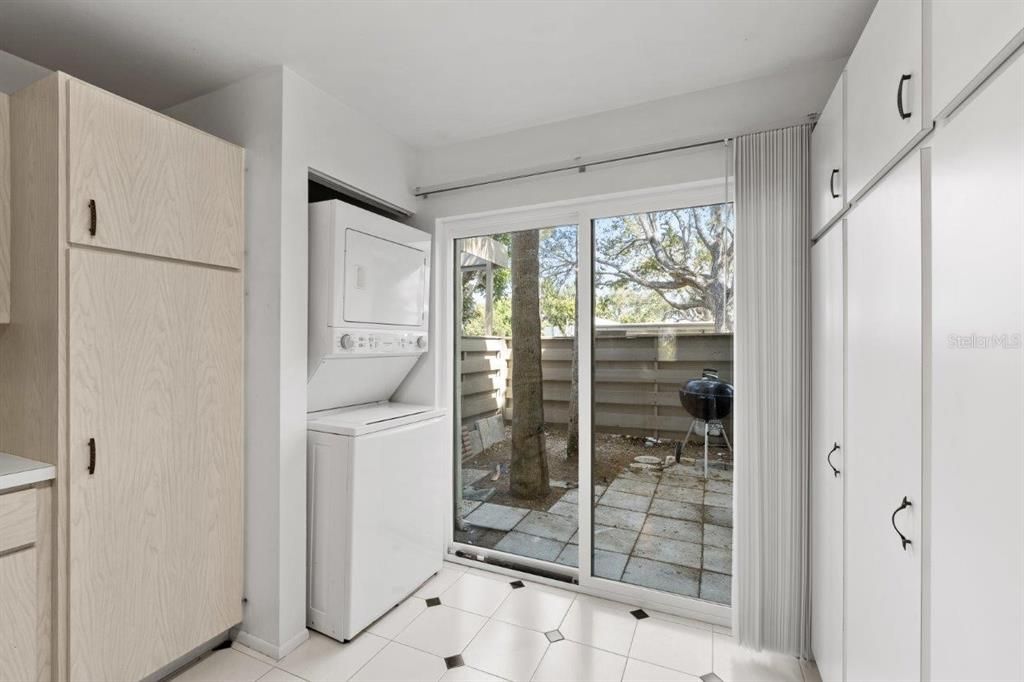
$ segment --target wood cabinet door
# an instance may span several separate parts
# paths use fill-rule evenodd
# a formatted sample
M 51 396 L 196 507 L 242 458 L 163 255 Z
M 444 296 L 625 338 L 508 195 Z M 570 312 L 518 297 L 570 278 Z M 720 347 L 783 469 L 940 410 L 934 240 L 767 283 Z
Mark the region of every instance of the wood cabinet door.
M 811 149 L 812 235 L 816 236 L 838 216 L 845 204 L 844 133 L 844 82 L 845 76 L 841 74 L 839 79 L 815 126 L 811 139 Z
M 243 216 L 244 154 L 243 149 L 72 78 L 68 87 L 69 238 L 72 242 L 204 263 L 240 268 L 243 261 Z
M 921 480 L 922 452 L 922 269 L 921 154 L 914 153 L 897 166 L 847 216 L 846 419 L 843 476 L 846 480 L 846 679 L 858 682 L 920 680 L 922 515 Z M 905 497 L 912 506 L 897 511 Z M 912 543 L 903 545 L 899 533 Z
M 847 64 L 846 75 L 847 147 L 847 196 L 854 200 L 887 168 L 923 135 L 923 130 L 931 127 L 930 115 L 923 110 L 922 33 L 922 0 L 879 0 Z
M 811 248 L 812 306 L 812 388 L 811 497 L 812 648 L 822 679 L 826 682 L 843 680 L 843 644 L 844 478 L 841 471 L 845 468 L 843 456 L 844 362 L 844 275 L 843 226 L 839 223 Z
M 140 679 L 242 620 L 243 522 L 243 302 L 242 273 L 109 251 L 71 248 L 69 266 L 69 358 L 70 670 L 72 679 L 98 681 Z
M 1020 424 L 1024 409 L 1024 113 L 1024 57 L 1020 56 L 963 106 L 935 136 L 932 153 L 931 392 L 929 491 L 931 536 L 929 570 L 930 678 L 937 680 L 1020 680 L 1024 678 L 1024 507 L 1020 489 L 1024 483 L 1024 430 Z M 981 566 L 987 567 L 983 578 L 977 574 Z
M 931 69 L 933 108 L 941 116 L 947 115 L 967 96 L 1010 54 L 1024 41 L 1024 0 L 931 0 L 932 51 Z
M 37 549 L 31 546 L 12 553 L 0 555 L 0 681 L 37 680 L 38 613 L 37 606 Z

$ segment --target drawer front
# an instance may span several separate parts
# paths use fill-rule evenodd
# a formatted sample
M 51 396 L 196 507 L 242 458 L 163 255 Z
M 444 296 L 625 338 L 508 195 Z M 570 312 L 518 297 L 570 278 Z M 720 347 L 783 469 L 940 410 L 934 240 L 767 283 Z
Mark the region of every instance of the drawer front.
M 238 268 L 242 267 L 244 231 L 243 218 L 244 151 L 240 148 L 82 82 L 70 80 L 68 86 L 69 236 L 71 242 L 201 263 Z
M 35 489 L 28 489 L 4 494 L 0 493 L 0 552 L 34 543 L 36 539 L 37 521 L 37 502 Z

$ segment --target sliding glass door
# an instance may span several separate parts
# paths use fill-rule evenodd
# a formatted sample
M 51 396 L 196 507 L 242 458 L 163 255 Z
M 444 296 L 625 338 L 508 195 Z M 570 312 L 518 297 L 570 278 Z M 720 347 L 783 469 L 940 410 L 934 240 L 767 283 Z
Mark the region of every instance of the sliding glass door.
M 455 240 L 455 376 L 458 437 L 453 538 L 456 542 L 539 562 L 575 567 L 577 562 L 579 454 L 576 396 L 576 283 L 577 229 L 575 224 L 474 236 Z
M 734 229 L 731 203 L 637 212 L 593 219 L 592 392 L 592 574 L 597 577 L 724 605 L 731 602 L 732 492 L 733 451 L 731 446 L 733 385 Z
M 644 605 L 726 621 L 731 600 L 732 552 L 734 241 L 734 213 L 723 182 L 576 202 L 530 210 L 461 221 L 449 232 L 441 231 L 449 256 L 446 285 L 451 296 L 450 390 L 454 419 L 452 548 L 464 556 L 577 581 L 584 590 Z

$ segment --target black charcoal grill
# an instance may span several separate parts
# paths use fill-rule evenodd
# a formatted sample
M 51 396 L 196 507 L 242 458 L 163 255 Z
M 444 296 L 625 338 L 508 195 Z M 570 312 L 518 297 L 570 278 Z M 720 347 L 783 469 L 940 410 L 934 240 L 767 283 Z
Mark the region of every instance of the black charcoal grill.
M 704 444 L 704 472 L 707 479 L 708 467 L 708 442 L 709 430 L 714 429 L 723 436 L 730 451 L 732 450 L 722 420 L 731 413 L 734 395 L 734 389 L 732 385 L 720 380 L 717 369 L 705 368 L 700 378 L 690 380 L 681 386 L 679 394 L 682 407 L 693 417 L 686 437 L 676 445 L 676 461 L 680 461 L 683 449 L 688 442 L 694 429 L 698 425 L 703 426 Z

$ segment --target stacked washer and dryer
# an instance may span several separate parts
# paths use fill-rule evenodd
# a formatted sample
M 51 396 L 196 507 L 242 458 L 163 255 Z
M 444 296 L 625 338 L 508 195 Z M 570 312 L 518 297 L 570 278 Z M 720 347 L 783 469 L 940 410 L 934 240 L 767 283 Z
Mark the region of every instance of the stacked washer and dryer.
M 434 406 L 392 402 L 392 396 L 429 348 L 428 315 L 431 235 L 337 200 L 310 204 L 309 223 L 308 484 L 308 627 L 346 642 L 409 595 L 441 567 L 443 552 L 444 444 L 446 436 L 444 412 Z

